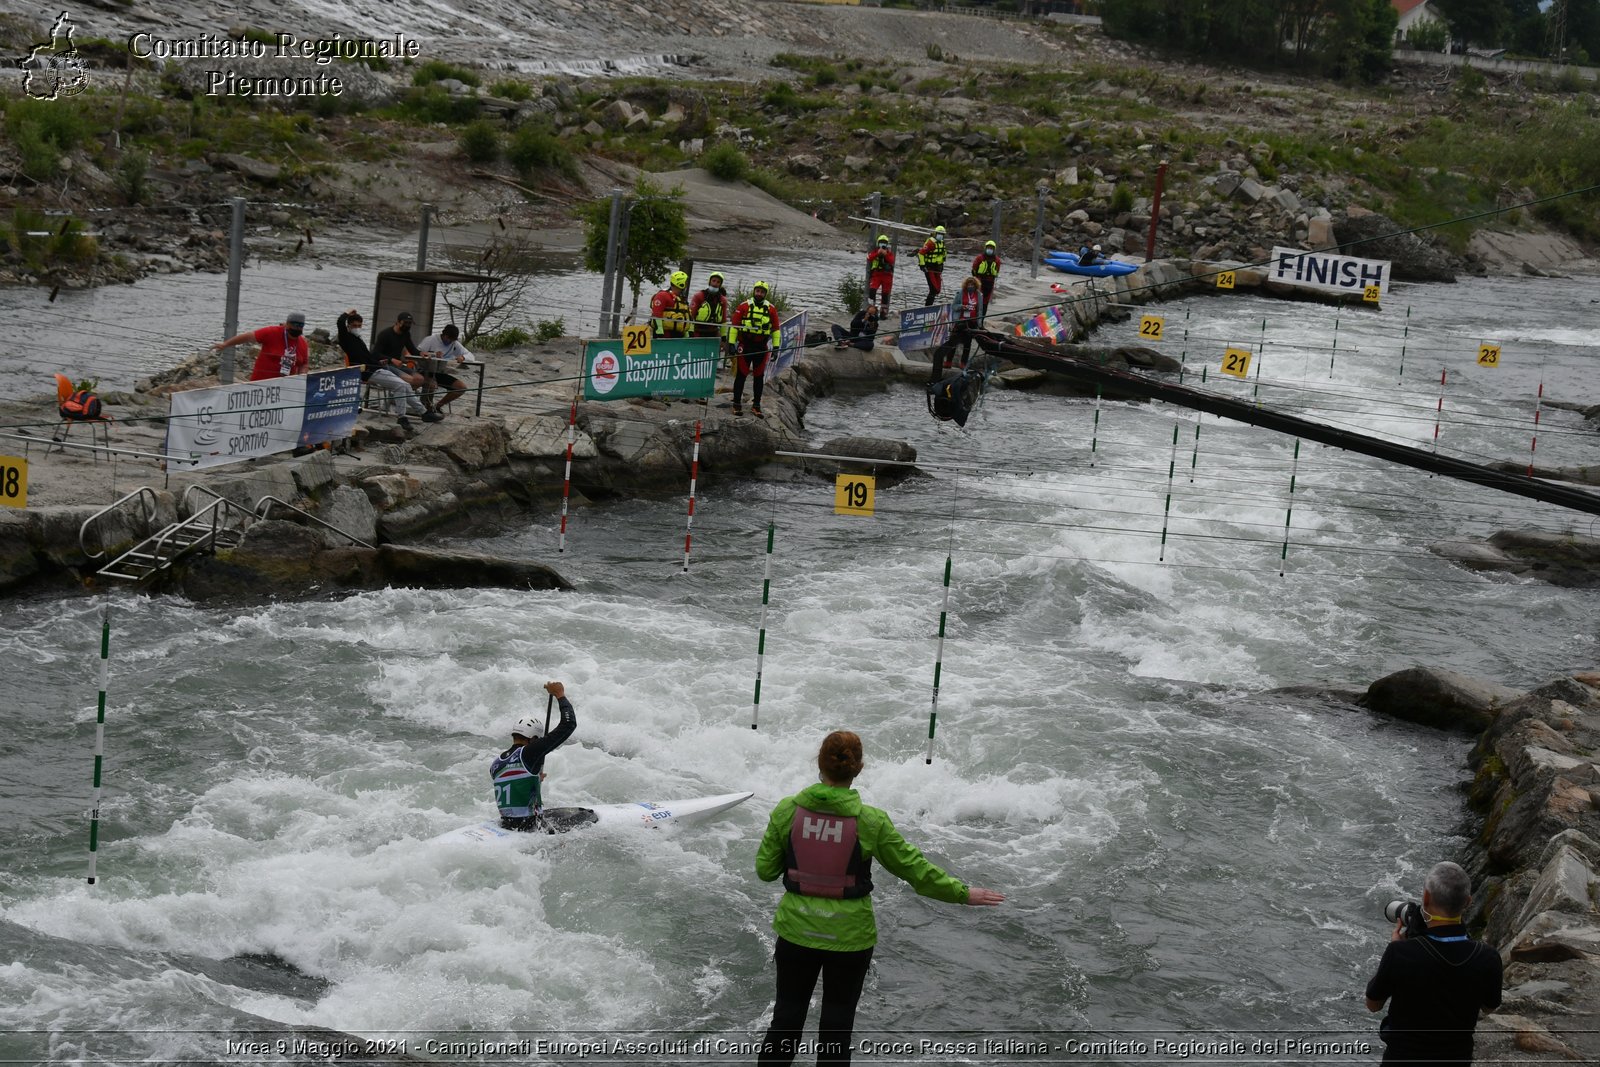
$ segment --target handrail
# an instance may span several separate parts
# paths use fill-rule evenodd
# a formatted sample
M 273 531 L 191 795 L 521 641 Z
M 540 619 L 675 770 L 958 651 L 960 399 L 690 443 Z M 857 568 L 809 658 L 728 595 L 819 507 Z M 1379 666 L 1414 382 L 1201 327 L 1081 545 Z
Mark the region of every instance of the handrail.
M 135 497 L 142 497 L 147 494 L 149 498 L 144 519 L 147 526 L 154 520 L 158 505 L 154 490 L 146 485 L 127 494 L 86 518 L 80 527 L 79 538 L 80 549 L 88 560 L 97 561 L 107 555 L 103 543 L 98 551 L 91 553 L 87 548 L 85 540 L 90 525 Z
M 346 538 L 355 544 L 372 550 L 374 546 L 298 507 L 272 495 L 266 495 L 257 500 L 255 516 L 260 519 L 266 519 L 271 511 L 271 505 L 276 504 L 295 512 L 307 519 L 332 531 Z

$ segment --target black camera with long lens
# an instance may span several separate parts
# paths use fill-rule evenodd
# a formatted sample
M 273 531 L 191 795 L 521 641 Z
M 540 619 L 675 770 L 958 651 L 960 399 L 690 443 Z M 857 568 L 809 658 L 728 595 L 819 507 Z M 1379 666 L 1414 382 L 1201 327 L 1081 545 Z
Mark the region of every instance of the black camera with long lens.
M 1403 936 L 1407 938 L 1425 936 L 1427 932 L 1427 924 L 1419 903 L 1400 899 L 1387 902 L 1384 908 L 1384 916 L 1391 922 L 1398 922 L 1402 924 Z

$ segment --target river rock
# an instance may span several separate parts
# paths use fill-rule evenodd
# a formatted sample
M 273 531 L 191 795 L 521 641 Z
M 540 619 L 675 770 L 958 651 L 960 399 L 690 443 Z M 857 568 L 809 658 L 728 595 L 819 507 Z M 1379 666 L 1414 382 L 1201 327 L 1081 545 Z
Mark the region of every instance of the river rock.
M 1439 668 L 1413 667 L 1391 674 L 1372 683 L 1366 694 L 1366 706 L 1376 712 L 1407 721 L 1444 729 L 1478 732 L 1487 728 L 1503 706 L 1522 695 L 1516 691 L 1493 683 L 1482 681 Z
M 883 438 L 850 436 L 830 439 L 816 446 L 815 451 L 827 456 L 858 457 L 860 462 L 819 459 L 806 461 L 805 470 L 831 478 L 841 473 L 873 474 L 879 486 L 894 484 L 916 473 L 916 468 L 908 465 L 915 462 L 917 455 L 915 447 L 907 442 Z
M 262 161 L 241 154 L 225 153 L 211 157 L 211 162 L 218 167 L 238 172 L 248 178 L 270 184 L 275 184 L 281 176 L 281 168 L 278 164 Z
M 1600 585 L 1600 538 L 1568 533 L 1564 534 L 1533 530 L 1498 531 L 1483 542 L 1446 540 L 1430 544 L 1429 550 L 1472 570 L 1502 572 L 1533 577 L 1554 585 L 1572 588 L 1588 588 Z
M 1341 241 L 1340 250 L 1346 254 L 1363 258 L 1392 261 L 1393 278 L 1400 280 L 1455 282 L 1459 268 L 1458 261 L 1448 252 L 1417 234 L 1399 232 L 1406 229 L 1380 213 L 1348 211 L 1334 220 Z

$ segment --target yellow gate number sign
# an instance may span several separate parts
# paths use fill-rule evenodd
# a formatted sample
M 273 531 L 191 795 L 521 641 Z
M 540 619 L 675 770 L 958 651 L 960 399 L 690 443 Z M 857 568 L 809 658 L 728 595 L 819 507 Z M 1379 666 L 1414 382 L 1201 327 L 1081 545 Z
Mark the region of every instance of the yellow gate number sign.
M 1226 289 L 1230 290 L 1235 288 L 1236 275 L 1233 270 L 1219 272 L 1216 277 L 1216 287 L 1220 289 Z
M 647 355 L 651 354 L 652 338 L 652 331 L 649 324 L 622 327 L 623 354 L 628 356 Z
M 1143 315 L 1140 320 L 1139 335 L 1142 339 L 1159 342 L 1163 339 L 1164 323 L 1164 318 L 1152 315 Z
M 1247 378 L 1253 354 L 1249 350 L 1234 348 L 1230 348 L 1225 350 L 1221 368 L 1222 372 L 1240 379 Z
M 24 509 L 27 504 L 28 466 L 26 459 L 10 456 L 0 456 L 0 504 Z
M 1477 360 L 1478 365 L 1485 367 L 1494 368 L 1500 365 L 1501 350 L 1499 345 L 1480 344 Z
M 1364 287 L 1363 292 L 1363 300 L 1368 303 L 1376 304 L 1381 302 L 1381 287 L 1377 285 L 1369 285 Z
M 866 475 L 850 474 L 839 474 L 836 479 L 835 504 L 835 514 L 873 516 L 875 500 L 875 477 Z

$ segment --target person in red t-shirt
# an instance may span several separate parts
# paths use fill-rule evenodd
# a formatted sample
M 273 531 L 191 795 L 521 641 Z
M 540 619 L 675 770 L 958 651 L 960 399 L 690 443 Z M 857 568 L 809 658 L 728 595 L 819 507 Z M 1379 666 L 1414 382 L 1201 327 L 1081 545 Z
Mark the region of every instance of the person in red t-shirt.
M 281 326 L 271 326 L 252 331 L 247 331 L 210 346 L 215 351 L 253 342 L 261 346 L 248 380 L 252 381 L 303 374 L 309 369 L 309 348 L 307 340 L 302 336 L 307 318 L 300 312 L 291 312 Z

